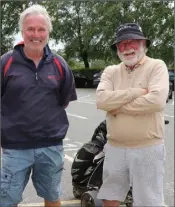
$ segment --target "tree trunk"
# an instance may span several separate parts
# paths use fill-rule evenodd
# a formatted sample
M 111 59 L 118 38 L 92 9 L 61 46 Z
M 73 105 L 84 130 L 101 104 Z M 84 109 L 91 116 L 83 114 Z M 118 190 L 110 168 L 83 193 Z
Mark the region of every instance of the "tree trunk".
M 82 51 L 81 57 L 84 63 L 85 68 L 89 68 L 88 55 L 86 51 L 84 51 L 83 53 Z
M 81 2 L 75 2 L 75 8 L 77 15 L 77 29 L 79 44 L 80 57 L 81 57 L 84 63 L 85 68 L 89 68 L 88 55 L 87 51 L 84 50 L 84 47 L 82 39 L 81 32 L 82 28 L 81 27 L 80 14 L 80 10 Z

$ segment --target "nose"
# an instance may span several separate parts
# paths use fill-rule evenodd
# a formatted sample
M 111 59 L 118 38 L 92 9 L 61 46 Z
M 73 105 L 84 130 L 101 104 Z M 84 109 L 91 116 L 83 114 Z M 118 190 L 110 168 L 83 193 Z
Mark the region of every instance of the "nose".
M 33 32 L 33 36 L 38 37 L 39 35 L 39 31 L 38 30 L 34 30 Z
M 125 50 L 127 50 L 131 49 L 131 45 L 127 43 L 125 45 Z

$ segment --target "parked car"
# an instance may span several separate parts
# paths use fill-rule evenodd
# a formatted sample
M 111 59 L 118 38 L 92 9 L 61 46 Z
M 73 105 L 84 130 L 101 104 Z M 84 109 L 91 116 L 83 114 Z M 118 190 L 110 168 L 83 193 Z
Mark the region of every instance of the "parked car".
M 169 75 L 169 79 L 172 84 L 172 89 L 174 92 L 174 70 L 170 70 L 168 71 Z
M 100 81 L 102 73 L 103 73 L 103 70 L 99 72 L 94 74 L 93 77 L 93 87 L 95 87 L 95 89 L 98 85 Z
M 87 77 L 86 77 L 82 74 L 78 72 L 74 72 L 73 70 L 73 72 L 75 83 L 77 88 L 85 88 L 87 85 L 88 81 Z
M 169 91 L 167 101 L 167 103 L 169 99 L 172 99 L 173 95 L 173 85 L 171 81 L 169 81 Z

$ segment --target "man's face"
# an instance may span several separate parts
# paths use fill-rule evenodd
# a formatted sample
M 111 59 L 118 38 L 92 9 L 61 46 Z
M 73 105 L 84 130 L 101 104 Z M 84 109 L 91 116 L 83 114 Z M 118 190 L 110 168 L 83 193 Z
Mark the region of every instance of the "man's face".
M 146 50 L 145 44 L 145 40 L 134 40 L 130 39 L 132 40 L 126 40 L 119 42 L 121 43 L 116 44 L 117 49 L 117 53 L 121 61 L 124 62 L 125 65 L 129 66 L 133 66 L 139 62 L 145 54 L 145 48 Z
M 22 34 L 26 48 L 31 51 L 36 52 L 42 51 L 46 44 L 47 44 L 49 37 L 49 33 L 48 26 L 46 18 L 42 15 L 30 15 L 25 18 L 23 23 Z

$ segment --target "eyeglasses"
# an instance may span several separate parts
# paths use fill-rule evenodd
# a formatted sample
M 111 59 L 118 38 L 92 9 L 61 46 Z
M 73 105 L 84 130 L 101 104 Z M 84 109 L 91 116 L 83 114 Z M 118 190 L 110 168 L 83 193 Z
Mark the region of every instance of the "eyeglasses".
M 125 40 L 120 42 L 116 44 L 117 49 L 121 52 L 122 52 L 128 49 L 135 49 L 135 50 L 139 48 L 140 42 L 144 40 L 140 40 L 136 39 L 138 40 Z

